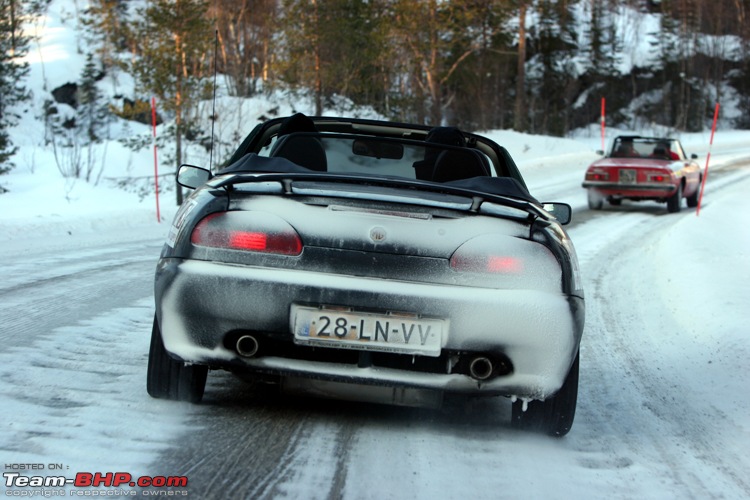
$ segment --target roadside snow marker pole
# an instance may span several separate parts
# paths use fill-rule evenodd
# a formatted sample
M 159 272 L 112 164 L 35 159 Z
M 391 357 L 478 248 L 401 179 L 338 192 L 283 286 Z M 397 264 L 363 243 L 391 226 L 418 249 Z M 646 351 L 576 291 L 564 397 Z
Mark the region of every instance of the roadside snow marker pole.
M 156 204 L 156 214 L 157 220 L 160 224 L 161 221 L 159 203 L 158 169 L 157 153 L 156 134 L 156 105 L 155 98 L 152 96 L 151 103 L 152 119 L 153 141 L 154 167 L 155 194 Z
M 602 96 L 601 101 L 601 150 L 605 152 L 605 108 L 606 98 Z
M 706 182 L 708 175 L 708 169 L 711 153 L 712 146 L 720 107 L 720 104 L 717 102 L 715 106 L 715 110 L 710 138 L 709 149 L 707 154 L 705 167 L 701 185 L 697 208 L 696 211 L 696 216 L 699 216 L 701 204 L 702 199 Z

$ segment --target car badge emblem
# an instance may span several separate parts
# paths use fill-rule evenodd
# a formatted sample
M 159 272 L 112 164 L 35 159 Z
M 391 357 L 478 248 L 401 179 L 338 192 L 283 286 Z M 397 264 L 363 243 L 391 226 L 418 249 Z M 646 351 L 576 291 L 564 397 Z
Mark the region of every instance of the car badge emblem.
M 370 238 L 372 241 L 377 243 L 385 240 L 387 235 L 386 230 L 382 227 L 378 227 L 371 228 L 370 233 Z

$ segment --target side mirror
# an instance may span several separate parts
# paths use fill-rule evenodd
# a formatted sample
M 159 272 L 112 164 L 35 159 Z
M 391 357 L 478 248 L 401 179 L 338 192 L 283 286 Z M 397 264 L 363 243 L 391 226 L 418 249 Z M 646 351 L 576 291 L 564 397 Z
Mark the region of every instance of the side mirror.
M 542 204 L 543 209 L 548 212 L 552 215 L 563 225 L 570 223 L 572 219 L 572 207 L 565 203 L 550 202 L 546 202 Z
M 690 157 L 692 159 L 698 159 L 698 155 L 696 154 L 691 154 Z
M 212 176 L 209 170 L 204 168 L 191 165 L 184 164 L 180 166 L 177 175 L 177 183 L 187 188 L 194 189 L 202 185 L 212 178 Z

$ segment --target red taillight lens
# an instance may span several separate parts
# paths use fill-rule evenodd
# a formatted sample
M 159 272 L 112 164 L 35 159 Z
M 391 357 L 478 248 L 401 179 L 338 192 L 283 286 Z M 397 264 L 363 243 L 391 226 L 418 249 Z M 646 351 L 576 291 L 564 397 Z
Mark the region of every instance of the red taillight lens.
M 457 271 L 500 274 L 519 274 L 523 272 L 523 261 L 516 257 L 487 255 L 481 256 L 476 255 L 472 256 L 462 256 L 455 253 L 450 262 L 451 268 Z
M 597 170 L 591 170 L 586 173 L 585 179 L 595 181 L 605 181 L 609 179 L 609 173 L 605 171 Z
M 300 237 L 290 225 L 276 216 L 269 214 L 260 214 L 248 212 L 221 212 L 208 216 L 199 222 L 194 229 L 191 236 L 191 242 L 195 245 L 199 246 L 288 255 L 298 255 L 302 252 L 303 246 Z
M 487 264 L 487 269 L 489 272 L 500 273 L 508 273 L 517 274 L 523 272 L 523 263 L 521 259 L 512 257 L 489 256 Z
M 450 258 L 450 266 L 453 271 L 456 282 L 472 286 L 485 287 L 496 289 L 527 289 L 559 291 L 562 284 L 562 270 L 555 256 L 542 244 L 519 237 L 494 233 L 481 235 L 465 242 L 456 249 Z
M 233 248 L 248 250 L 261 251 L 265 250 L 268 245 L 268 234 L 257 232 L 242 232 L 238 231 L 236 232 L 231 232 L 229 236 L 229 246 Z
M 671 174 L 663 172 L 646 172 L 646 178 L 648 182 L 657 183 L 673 183 Z

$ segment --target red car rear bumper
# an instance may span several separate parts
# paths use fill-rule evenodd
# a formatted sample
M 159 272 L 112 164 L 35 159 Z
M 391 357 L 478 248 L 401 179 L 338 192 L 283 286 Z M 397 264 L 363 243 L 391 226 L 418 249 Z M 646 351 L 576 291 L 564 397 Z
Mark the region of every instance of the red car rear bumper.
M 603 196 L 611 196 L 627 198 L 664 198 L 673 195 L 677 189 L 677 186 L 660 184 L 622 184 L 609 182 L 589 181 L 585 181 L 582 185 L 584 188 L 593 189 Z

